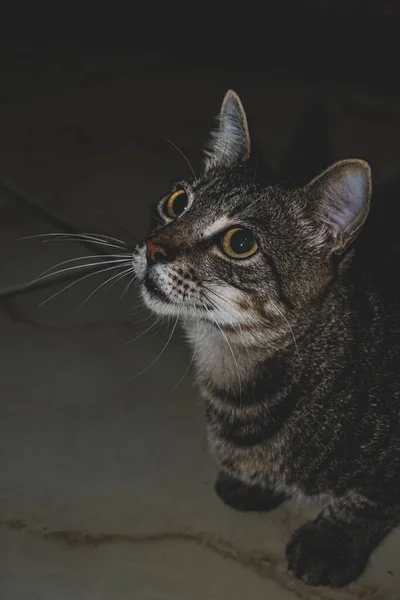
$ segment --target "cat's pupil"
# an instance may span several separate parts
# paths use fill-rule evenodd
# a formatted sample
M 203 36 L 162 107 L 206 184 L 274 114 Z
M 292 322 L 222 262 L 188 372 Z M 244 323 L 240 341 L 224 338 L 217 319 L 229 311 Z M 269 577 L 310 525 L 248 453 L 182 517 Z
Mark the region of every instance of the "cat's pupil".
M 181 214 L 187 209 L 188 205 L 188 198 L 186 192 L 183 192 L 177 196 L 173 202 L 173 210 L 175 214 L 177 216 Z
M 243 254 L 248 252 L 253 249 L 254 243 L 254 235 L 248 230 L 242 229 L 235 232 L 232 236 L 230 242 L 231 247 L 233 251 L 237 254 Z

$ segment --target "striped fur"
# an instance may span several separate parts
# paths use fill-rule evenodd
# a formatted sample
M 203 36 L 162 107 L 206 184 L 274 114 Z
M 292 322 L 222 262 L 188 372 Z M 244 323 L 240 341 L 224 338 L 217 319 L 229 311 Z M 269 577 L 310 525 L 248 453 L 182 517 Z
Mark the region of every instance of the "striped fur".
M 222 123 L 214 136 L 203 177 L 179 183 L 189 196 L 190 208 L 173 222 L 162 217 L 167 195 L 157 206 L 150 236 L 153 244 L 173 250 L 173 260 L 146 261 L 146 245 L 138 247 L 133 260 L 146 304 L 158 314 L 180 319 L 194 354 L 197 378 L 205 402 L 209 445 L 221 468 L 215 489 L 225 503 L 240 510 L 272 509 L 288 497 L 326 502 L 318 518 L 299 529 L 287 546 L 288 568 L 309 584 L 341 586 L 360 575 L 373 549 L 400 520 L 400 306 L 396 290 L 399 267 L 399 249 L 394 240 L 389 194 L 379 190 L 380 206 L 384 202 L 388 236 L 375 209 L 356 242 L 368 213 L 371 189 L 369 167 L 361 161 L 342 161 L 302 188 L 291 189 L 273 184 L 270 173 L 249 155 L 247 123 L 238 96 L 227 94 L 221 119 L 234 117 L 233 123 Z M 238 224 L 253 229 L 260 249 L 252 258 L 236 262 L 223 254 L 218 239 L 226 228 Z

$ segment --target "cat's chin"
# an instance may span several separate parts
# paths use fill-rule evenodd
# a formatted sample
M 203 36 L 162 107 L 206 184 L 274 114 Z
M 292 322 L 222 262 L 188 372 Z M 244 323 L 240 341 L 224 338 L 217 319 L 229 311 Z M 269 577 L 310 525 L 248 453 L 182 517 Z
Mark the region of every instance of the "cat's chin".
M 167 296 L 163 291 L 154 281 L 148 274 L 146 274 L 143 285 L 144 291 L 148 293 L 149 298 L 154 299 L 160 301 L 165 304 L 170 304 L 171 302 Z
M 142 297 L 145 304 L 150 310 L 160 316 L 196 319 L 203 319 L 207 318 L 207 314 L 205 310 L 199 307 L 191 306 L 184 303 L 179 303 L 175 302 L 166 296 L 162 291 L 147 285 L 143 283 L 141 293 Z

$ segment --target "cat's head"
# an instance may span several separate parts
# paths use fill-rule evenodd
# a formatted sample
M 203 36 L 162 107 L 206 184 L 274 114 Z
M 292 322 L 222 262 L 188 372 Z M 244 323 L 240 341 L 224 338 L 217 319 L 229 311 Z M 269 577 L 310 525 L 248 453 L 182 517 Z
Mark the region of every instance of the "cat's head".
M 251 167 L 252 148 L 246 116 L 239 98 L 232 90 L 226 94 L 220 113 L 218 130 L 212 134 L 203 175 L 190 180 L 179 181 L 156 206 L 150 235 L 144 244 L 138 248 L 133 260 L 145 303 L 158 314 L 208 320 L 220 326 L 250 325 L 262 322 L 271 322 L 283 315 L 293 314 L 322 293 L 333 277 L 333 255 L 343 254 L 358 233 L 368 214 L 371 192 L 371 178 L 368 164 L 360 160 L 347 160 L 336 163 L 303 188 L 288 191 L 280 186 L 265 183 Z

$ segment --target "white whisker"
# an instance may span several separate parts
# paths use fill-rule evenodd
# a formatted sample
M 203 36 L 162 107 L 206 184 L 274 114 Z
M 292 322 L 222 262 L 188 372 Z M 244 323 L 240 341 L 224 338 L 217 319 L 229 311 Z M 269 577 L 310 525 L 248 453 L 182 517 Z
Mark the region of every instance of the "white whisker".
M 164 138 L 167 142 L 171 144 L 180 154 L 184 159 L 188 165 L 193 175 L 194 179 L 196 179 L 196 174 L 189 160 L 182 150 L 173 142 L 167 138 Z
M 205 287 L 204 283 L 202 284 L 204 288 L 205 289 L 209 292 L 215 296 L 228 304 L 229 304 L 228 300 L 224 298 L 220 295 L 206 286 Z
M 151 368 L 158 360 L 162 355 L 168 346 L 171 340 L 179 320 L 180 314 L 180 310 L 176 318 L 174 325 L 166 343 L 159 354 L 156 357 L 149 365 L 133 378 L 129 381 L 133 381 L 135 380 Z
M 134 342 L 143 336 L 156 326 L 162 319 L 162 318 L 160 315 L 149 327 L 139 334 L 132 339 L 125 343 L 128 345 Z M 154 315 L 150 315 L 151 318 Z
M 287 324 L 292 336 L 296 350 L 298 356 L 300 359 L 300 355 L 298 347 L 294 334 L 293 330 L 288 320 L 284 314 L 279 308 L 279 307 L 275 305 L 274 308 L 276 308 L 280 314 Z
M 130 247 L 124 242 L 116 238 L 102 234 L 92 234 L 66 233 L 61 232 L 57 233 L 51 233 L 41 234 L 19 238 L 19 241 L 38 238 L 44 238 L 42 243 L 50 243 L 67 241 L 82 242 L 89 242 L 95 244 L 112 248 L 125 249 L 130 249 Z M 110 239 L 113 243 L 110 243 Z
M 233 326 L 237 334 L 243 339 L 244 339 L 243 331 L 240 323 L 236 324 L 238 325 L 239 331 L 237 330 L 236 326 Z M 249 361 L 251 361 L 251 359 L 248 346 L 246 344 L 244 345 Z
M 192 357 L 187 368 L 176 384 L 166 393 L 166 396 L 170 395 L 181 383 L 184 379 L 190 370 L 191 367 L 194 361 L 198 348 L 199 339 L 197 339 L 195 348 L 193 352 Z
M 117 238 L 108 235 L 97 233 L 89 233 L 85 232 L 81 233 L 57 232 L 52 233 L 48 233 L 40 234 L 19 238 L 20 240 L 24 240 L 48 237 L 46 238 L 57 237 L 59 238 L 64 237 L 71 237 L 82 238 L 91 237 L 95 238 L 100 239 L 104 238 L 104 240 L 111 240 L 118 243 L 118 244 L 125 245 L 123 241 Z
M 94 294 L 108 283 L 116 278 L 120 278 L 122 273 L 117 273 L 111 277 L 101 284 L 90 293 L 87 297 L 79 306 L 77 310 L 78 312 L 86 303 Z M 130 270 L 129 268 L 129 270 L 124 272 L 122 276 L 127 275 Z
M 146 317 L 145 318 L 134 321 L 133 324 L 137 324 L 142 323 L 150 319 L 154 316 L 153 312 Z M 147 310 L 147 307 L 144 306 L 142 310 Z
M 121 300 L 126 296 L 127 296 L 129 289 L 131 286 L 135 281 L 137 277 L 134 275 L 128 282 L 121 296 Z M 132 272 L 134 272 L 134 270 L 132 267 Z
M 234 353 L 231 344 L 230 344 L 228 339 L 217 321 L 212 314 L 212 313 L 207 307 L 205 303 L 203 303 L 203 305 L 206 310 L 213 320 L 216 326 L 217 326 L 229 348 L 236 366 L 239 384 L 239 397 L 241 398 L 242 394 L 242 390 L 241 379 L 238 365 L 235 354 Z
M 86 263 L 82 265 L 77 265 L 63 269 L 57 270 L 39 277 L 35 279 L 32 283 L 44 280 L 48 278 L 62 273 L 66 273 L 77 269 L 81 269 L 93 266 L 100 266 L 106 264 L 113 264 L 115 265 L 121 263 L 127 264 L 131 260 L 124 258 L 126 259 L 109 259 L 102 262 Z M 29 283 L 27 287 L 30 285 Z
M 117 283 L 122 279 L 127 276 L 131 273 L 133 272 L 133 267 L 130 267 L 125 271 L 108 286 L 105 291 L 107 292 Z
M 89 277 L 106 272 L 110 270 L 115 269 L 122 268 L 122 265 L 113 265 L 113 266 L 96 271 L 93 272 L 85 275 L 74 281 L 63 288 L 45 300 L 40 303 L 39 306 L 40 307 L 47 303 L 49 301 L 56 297 L 66 290 L 80 282 Z
M 75 262 L 80 260 L 89 259 L 105 259 L 104 255 L 85 255 L 87 256 L 82 256 L 66 260 L 54 265 L 47 269 L 39 275 L 33 280 L 29 283 L 23 289 L 33 284 L 46 274 L 63 265 L 68 263 Z M 119 258 L 126 257 L 126 254 L 114 254 L 112 255 L 108 255 L 107 259 L 114 259 Z M 110 262 L 109 260 L 106 261 Z M 96 263 L 99 264 L 101 263 Z
M 140 307 L 141 307 L 141 310 L 145 309 L 148 310 L 148 309 L 142 298 L 139 296 L 136 302 L 131 306 L 132 313 L 135 313 L 136 309 Z
M 44 240 L 43 239 L 43 243 L 71 242 L 89 242 L 93 244 L 100 246 L 104 246 L 110 248 L 125 249 L 129 248 L 126 245 L 109 243 L 110 242 L 106 241 L 92 237 L 78 237 L 68 236 L 70 237 L 55 238 Z
M 230 325 L 234 330 L 237 335 L 241 338 L 244 339 L 243 331 L 240 323 L 234 324 L 236 323 L 231 322 Z M 218 298 L 225 301 L 228 306 L 230 305 L 228 300 L 224 299 L 223 297 L 208 288 L 204 288 L 214 295 Z M 230 317 L 234 320 L 235 316 L 232 311 L 228 310 L 225 305 L 223 310 L 227 312 Z M 250 360 L 250 354 L 247 345 L 244 345 L 248 357 Z M 218 309 L 218 305 L 216 300 L 215 304 L 211 303 L 214 306 Z M 210 300 L 205 293 L 203 296 L 210 302 Z

